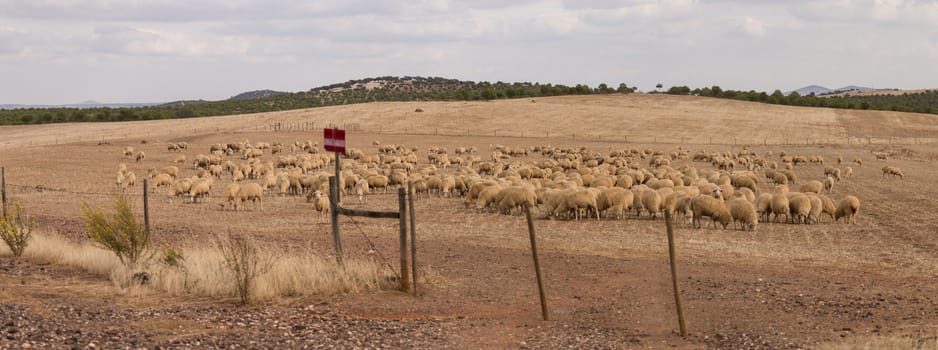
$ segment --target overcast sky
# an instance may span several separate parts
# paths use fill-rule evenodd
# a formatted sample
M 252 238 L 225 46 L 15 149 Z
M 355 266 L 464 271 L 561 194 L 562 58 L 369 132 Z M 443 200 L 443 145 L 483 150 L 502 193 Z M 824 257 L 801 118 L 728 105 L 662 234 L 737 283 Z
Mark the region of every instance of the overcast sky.
M 657 83 L 696 87 L 719 85 L 725 89 L 788 90 L 814 83 L 834 88 L 852 84 L 876 87 L 938 88 L 938 1 L 676 0 L 450 1 L 277 0 L 0 0 L 0 103 L 55 104 L 93 100 L 105 102 L 158 102 L 185 99 L 223 99 L 244 91 L 260 89 L 299 91 L 347 80 L 386 75 L 437 76 L 477 81 L 522 81 L 596 85 L 604 81 L 614 86 L 621 82 L 649 91 Z

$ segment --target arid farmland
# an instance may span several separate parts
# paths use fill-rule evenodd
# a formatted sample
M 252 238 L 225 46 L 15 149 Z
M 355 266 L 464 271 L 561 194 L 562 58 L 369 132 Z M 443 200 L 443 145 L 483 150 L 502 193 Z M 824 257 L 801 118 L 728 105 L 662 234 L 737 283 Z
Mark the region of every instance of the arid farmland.
M 449 157 L 480 160 L 467 167 L 477 172 L 481 162 L 501 165 L 503 178 L 512 178 L 513 172 L 557 158 L 544 149 L 565 149 L 604 156 L 619 152 L 642 169 L 657 171 L 649 162 L 659 150 L 675 171 L 694 167 L 704 181 L 707 174 L 721 175 L 711 161 L 694 161 L 696 153 L 735 159 L 733 173 L 747 170 L 738 158 L 759 159 L 785 167 L 782 156 L 822 156 L 825 163 L 798 163 L 792 168 L 799 181 L 788 185 L 793 192 L 809 180 L 825 181 L 824 167 L 853 168 L 825 194 L 835 202 L 851 194 L 862 203 L 855 224 L 836 223 L 826 214 L 815 224 L 760 222 L 754 231 L 702 227 L 674 223 L 678 266 L 689 336 L 679 336 L 672 292 L 664 220 L 630 212 L 623 219 L 550 217 L 541 205 L 535 224 L 552 319 L 542 322 L 524 216 L 466 207 L 463 197 L 424 196 L 416 201 L 419 297 L 384 287 L 354 292 L 268 296 L 247 306 L 238 306 L 235 295 L 210 296 L 125 286 L 109 274 L 28 257 L 15 258 L 0 244 L 0 348 L 96 346 L 105 348 L 230 346 L 272 348 L 739 348 L 852 348 L 890 342 L 930 349 L 938 347 L 938 222 L 938 189 L 930 183 L 938 156 L 938 125 L 930 115 L 789 107 L 696 97 L 634 94 L 507 100 L 491 102 L 412 102 L 363 104 L 276 113 L 177 120 L 0 127 L 0 161 L 5 166 L 8 197 L 21 203 L 35 217 L 38 234 L 73 244 L 87 244 L 81 204 L 109 206 L 120 162 L 137 175 L 134 201 L 149 170 L 178 165 L 180 178 L 198 175 L 192 161 L 215 145 L 241 142 L 285 145 L 280 155 L 265 149 L 259 163 L 278 164 L 278 157 L 310 154 L 297 145 L 310 140 L 322 147 L 322 128 L 330 124 L 348 127 L 348 145 L 381 162 L 379 147 L 393 145 L 416 149 L 412 175 L 429 166 L 429 149 L 445 148 Z M 226 173 L 217 178 L 208 199 L 199 203 L 168 196 L 166 187 L 150 193 L 150 217 L 156 241 L 196 253 L 227 232 L 249 235 L 273 251 L 302 252 L 332 261 L 332 232 L 302 195 L 265 194 L 262 209 L 249 204 L 241 211 L 221 209 L 222 193 L 233 177 Z M 381 275 L 393 275 L 398 257 L 395 221 L 340 217 L 346 255 L 376 265 Z M 379 190 L 366 195 L 363 205 L 349 193 L 342 204 L 355 209 L 386 210 L 397 208 L 397 195 Z M 760 166 L 753 166 L 757 195 L 774 190 Z M 529 152 L 492 161 L 495 146 Z M 457 166 L 435 166 L 438 176 L 467 174 Z M 139 163 L 121 153 L 127 145 L 147 154 Z M 900 167 L 904 177 L 882 176 L 885 165 Z M 237 153 L 220 157 L 239 165 L 249 162 Z M 552 172 L 585 174 L 584 160 L 576 167 Z M 188 150 L 168 151 L 167 144 L 187 142 Z M 459 147 L 477 149 L 474 153 L 455 155 Z M 172 163 L 181 153 L 187 156 L 185 163 Z M 332 171 L 331 164 L 310 172 Z

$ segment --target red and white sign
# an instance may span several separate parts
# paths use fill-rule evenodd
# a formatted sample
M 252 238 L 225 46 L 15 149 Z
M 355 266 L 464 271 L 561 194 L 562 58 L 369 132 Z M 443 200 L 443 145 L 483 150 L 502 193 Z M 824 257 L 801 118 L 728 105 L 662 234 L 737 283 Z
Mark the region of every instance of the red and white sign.
M 326 151 L 341 153 L 345 153 L 346 150 L 345 145 L 345 130 L 338 129 L 326 128 L 324 131 L 324 146 Z

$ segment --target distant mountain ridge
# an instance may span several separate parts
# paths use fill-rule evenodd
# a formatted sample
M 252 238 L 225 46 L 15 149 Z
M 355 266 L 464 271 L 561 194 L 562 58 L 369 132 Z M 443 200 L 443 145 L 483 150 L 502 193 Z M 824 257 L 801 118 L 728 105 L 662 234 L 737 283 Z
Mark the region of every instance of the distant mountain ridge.
M 264 90 L 257 90 L 245 92 L 236 95 L 229 98 L 228 100 L 236 100 L 255 99 L 266 98 L 282 94 L 286 94 L 289 92 L 283 92 L 266 89 Z
M 104 103 L 93 101 L 85 101 L 80 103 L 56 105 L 32 104 L 0 104 L 0 110 L 21 109 L 42 109 L 65 108 L 89 109 L 100 108 L 128 108 L 154 106 L 163 104 L 163 102 L 149 103 Z
M 823 86 L 815 85 L 810 85 L 791 91 L 785 92 L 784 95 L 789 95 L 793 92 L 797 92 L 800 96 L 805 96 L 813 94 L 817 96 L 822 95 L 829 94 L 833 94 L 851 91 L 869 91 L 874 90 L 873 88 L 854 85 L 850 85 L 836 89 L 831 89 Z

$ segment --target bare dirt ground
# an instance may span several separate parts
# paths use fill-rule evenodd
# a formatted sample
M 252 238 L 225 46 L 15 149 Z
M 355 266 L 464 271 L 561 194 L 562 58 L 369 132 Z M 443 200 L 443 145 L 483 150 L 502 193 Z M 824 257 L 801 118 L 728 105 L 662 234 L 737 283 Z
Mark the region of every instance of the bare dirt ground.
M 775 349 L 804 348 L 874 335 L 910 335 L 923 338 L 938 335 L 938 242 L 935 237 L 938 190 L 931 184 L 938 145 L 846 144 L 844 136 L 892 135 L 908 142 L 907 131 L 917 130 L 924 139 L 938 136 L 930 116 L 785 107 L 689 97 L 635 96 L 574 97 L 470 103 L 456 102 L 379 103 L 259 115 L 126 123 L 52 125 L 0 128 L 0 161 L 5 165 L 10 195 L 36 214 L 40 229 L 77 240 L 83 240 L 80 204 L 106 205 L 118 162 L 124 162 L 141 177 L 148 168 L 169 165 L 176 153 L 166 152 L 166 142 L 188 141 L 190 159 L 216 142 L 321 140 L 321 131 L 265 132 L 265 125 L 276 122 L 358 123 L 365 131 L 446 130 L 524 130 L 526 137 L 404 135 L 367 132 L 349 133 L 349 145 L 373 152 L 372 140 L 418 147 L 422 156 L 430 146 L 477 146 L 485 158 L 489 144 L 579 146 L 603 152 L 631 147 L 676 151 L 680 144 L 653 144 L 647 139 L 685 137 L 689 150 L 739 151 L 744 139 L 756 153 L 823 155 L 831 165 L 837 156 L 865 161 L 850 179 L 837 183 L 832 198 L 855 195 L 862 201 L 857 225 L 833 224 L 828 217 L 819 225 L 761 224 L 755 232 L 677 227 L 676 238 L 681 286 L 690 337 L 679 337 L 672 295 L 664 221 L 633 217 L 624 220 L 574 221 L 539 219 L 536 224 L 552 320 L 541 321 L 524 217 L 475 212 L 463 206 L 462 199 L 432 198 L 417 200 L 418 265 L 436 274 L 433 283 L 420 285 L 419 297 L 394 291 L 314 298 L 293 298 L 239 308 L 234 300 L 213 300 L 124 291 L 103 278 L 61 266 L 35 264 L 0 255 L 0 348 L 143 347 L 378 348 L 665 348 Z M 332 250 L 328 224 L 318 224 L 308 204 L 298 197 L 267 197 L 263 211 L 221 211 L 216 204 L 227 178 L 216 185 L 212 204 L 173 203 L 161 192 L 151 198 L 151 217 L 158 239 L 185 247 L 198 245 L 229 230 L 248 233 L 281 247 L 310 246 L 325 256 Z M 377 219 L 355 219 L 380 251 L 396 266 L 397 225 Z M 342 218 L 346 254 L 377 259 L 370 244 L 347 218 Z M 394 209 L 396 197 L 378 193 L 364 205 L 349 203 L 352 208 Z M 794 168 L 803 181 L 822 178 L 822 165 L 800 165 Z M 128 144 L 148 153 L 141 164 L 122 157 L 120 150 Z M 883 178 L 879 169 L 886 164 L 902 167 L 906 179 Z M 764 139 L 812 139 L 811 145 L 763 145 Z M 871 151 L 892 153 L 890 161 L 876 161 Z M 711 165 L 687 160 L 673 162 L 707 169 Z M 838 145 L 813 144 L 829 137 L 844 141 Z M 619 136 L 640 134 L 642 138 L 626 143 Z M 196 173 L 185 165 L 183 175 Z

